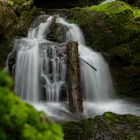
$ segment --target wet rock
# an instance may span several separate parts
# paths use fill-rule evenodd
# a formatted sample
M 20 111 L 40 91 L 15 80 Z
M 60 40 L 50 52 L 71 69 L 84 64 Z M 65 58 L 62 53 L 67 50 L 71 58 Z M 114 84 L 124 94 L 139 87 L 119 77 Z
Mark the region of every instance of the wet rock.
M 126 114 L 128 115 L 118 115 L 110 112 L 106 112 L 108 113 L 105 113 L 101 116 L 96 116 L 95 118 L 91 118 L 86 120 L 82 120 L 78 122 L 68 122 L 64 124 L 63 125 L 63 130 L 65 135 L 64 138 L 66 140 L 87 140 L 91 139 L 96 140 L 125 140 L 130 139 L 139 140 L 140 134 L 140 117 L 139 117 L 132 115 Z
M 64 67 L 66 63 L 66 56 L 67 58 L 66 49 L 66 43 L 56 43 L 51 41 L 47 41 L 47 42 L 42 43 L 39 45 L 40 53 L 40 59 L 42 68 L 41 69 L 40 86 L 40 91 L 41 99 L 44 100 L 48 100 L 46 94 L 47 91 L 51 88 L 49 83 L 51 82 L 53 84 L 54 82 L 54 86 L 56 84 L 59 84 L 60 96 L 60 100 L 65 100 L 67 97 L 67 86 L 63 78 L 63 75 L 65 78 L 65 74 L 64 72 L 62 77 L 61 70 L 63 70 L 62 65 L 63 62 L 64 66 L 63 64 Z M 56 77 L 54 77 L 54 72 L 56 72 L 55 75 Z M 57 81 L 55 78 L 57 77 Z M 58 83 L 59 81 L 62 83 Z M 55 86 L 53 87 L 56 88 Z M 61 81 L 59 80 L 63 80 Z M 56 85 L 57 86 L 59 85 Z
M 47 38 L 48 40 L 60 43 L 63 43 L 67 41 L 66 38 L 66 34 L 69 30 L 68 27 L 58 23 L 52 23 L 50 27 L 49 31 L 47 35 Z

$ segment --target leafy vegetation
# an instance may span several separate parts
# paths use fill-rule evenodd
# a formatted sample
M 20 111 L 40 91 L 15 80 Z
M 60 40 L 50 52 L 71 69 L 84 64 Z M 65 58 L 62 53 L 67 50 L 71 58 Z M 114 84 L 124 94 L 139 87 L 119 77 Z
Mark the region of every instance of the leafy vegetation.
M 63 140 L 63 135 L 61 129 L 58 125 L 55 124 L 50 122 L 46 117 L 46 115 L 42 112 L 37 112 L 33 107 L 26 103 L 25 103 L 22 101 L 17 97 L 16 97 L 10 89 L 12 88 L 13 84 L 12 80 L 11 79 L 7 73 L 3 71 L 0 71 L 0 140 Z

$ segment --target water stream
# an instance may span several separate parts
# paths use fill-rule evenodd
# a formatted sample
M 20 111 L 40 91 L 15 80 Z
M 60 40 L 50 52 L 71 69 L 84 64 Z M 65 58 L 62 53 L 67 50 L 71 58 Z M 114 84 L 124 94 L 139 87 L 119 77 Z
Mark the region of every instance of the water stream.
M 59 17 L 56 21 L 58 23 L 68 26 L 69 30 L 67 33 L 67 41 L 73 40 L 74 41 L 78 42 L 79 46 L 78 45 L 79 53 L 80 64 L 81 78 L 81 82 L 84 98 L 85 96 L 85 100 L 90 101 L 97 101 L 101 102 L 101 101 L 109 99 L 114 96 L 114 89 L 111 76 L 109 70 L 108 66 L 105 61 L 101 54 L 92 50 L 88 47 L 87 47 L 85 43 L 83 34 L 79 27 L 78 26 L 74 24 L 70 24 L 64 20 L 65 19 Z M 95 70 L 93 69 L 88 65 L 89 64 L 93 67 L 97 69 Z M 88 63 L 87 65 L 87 63 L 84 62 L 88 62 Z
M 79 58 L 80 62 L 81 80 L 81 85 L 84 102 L 84 117 L 91 117 L 109 111 L 122 114 L 129 113 L 140 115 L 139 106 L 129 103 L 125 101 L 115 99 L 115 92 L 112 80 L 108 66 L 103 57 L 99 52 L 96 52 L 88 47 L 86 45 L 83 34 L 81 30 L 77 25 L 68 23 L 65 19 L 55 15 L 55 23 L 58 27 L 57 32 L 64 32 L 59 37 L 61 41 L 52 41 L 49 36 L 51 25 L 54 21 L 54 16 L 41 15 L 32 25 L 29 29 L 27 37 L 15 40 L 15 49 L 17 52 L 16 64 L 15 73 L 15 91 L 17 96 L 28 102 L 32 104 L 39 110 L 44 110 L 47 114 L 47 115 L 56 120 L 62 120 L 75 119 L 75 115 L 71 113 L 68 108 L 67 97 L 67 75 L 66 54 L 65 45 L 67 42 L 72 40 L 78 42 Z M 91 68 L 94 67 L 95 69 Z

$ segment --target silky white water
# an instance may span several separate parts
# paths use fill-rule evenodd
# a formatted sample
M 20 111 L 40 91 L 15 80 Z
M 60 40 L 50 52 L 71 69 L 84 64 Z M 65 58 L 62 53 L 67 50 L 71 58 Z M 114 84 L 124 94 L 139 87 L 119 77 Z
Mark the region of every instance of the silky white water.
M 38 69 L 39 65 L 39 57 L 38 44 L 36 40 L 29 40 L 25 38 L 24 40 L 24 38 L 19 41 L 16 42 L 17 44 L 20 48 L 18 51 L 17 56 L 16 66 L 15 83 L 15 90 L 16 94 L 22 98 L 22 99 L 26 100 L 30 100 L 35 102 L 39 101 L 39 77 L 38 73 L 39 73 Z
M 101 54 L 94 51 L 89 48 L 85 45 L 84 37 L 82 33 L 82 32 L 78 26 L 74 24 L 70 24 L 66 22 L 63 18 L 58 17 L 56 21 L 56 22 L 64 25 L 69 27 L 69 31 L 67 33 L 67 41 L 71 41 L 72 40 L 78 42 L 79 55 L 80 63 L 81 79 L 81 83 L 82 87 L 83 95 L 87 101 L 101 101 L 106 100 L 114 96 L 114 90 L 111 76 L 109 70 L 108 66 L 105 61 Z M 97 72 L 88 65 L 89 64 L 97 69 Z M 85 61 L 89 63 L 85 63 Z
M 106 0 L 101 3 L 102 4 L 112 2 L 117 0 Z
M 78 42 L 78 47 L 80 64 L 81 80 L 81 88 L 83 96 L 84 113 L 83 113 L 86 117 L 90 116 L 91 117 L 109 111 L 122 114 L 123 113 L 130 113 L 138 115 L 140 114 L 140 110 L 139 110 L 137 105 L 119 100 L 114 99 L 115 93 L 112 80 L 108 66 L 101 54 L 87 47 L 84 38 L 83 34 L 81 30 L 77 25 L 68 23 L 65 19 L 58 16 L 56 17 L 55 22 L 58 25 L 60 25 L 67 29 L 65 33 L 65 38 L 61 44 L 57 42 L 49 40 L 48 34 L 50 31 L 50 27 L 54 18 L 53 16 L 42 15 L 37 19 L 29 29 L 27 37 L 15 40 L 15 49 L 17 52 L 17 56 L 15 74 L 15 89 L 16 95 L 29 102 L 35 106 L 39 110 L 43 110 L 53 119 L 61 121 L 61 120 L 76 119 L 74 114 L 70 113 L 67 101 L 67 70 L 66 59 L 65 46 L 64 44 L 72 40 Z
M 60 93 L 61 87 L 65 84 L 66 74 L 66 66 L 64 58 L 64 56 L 59 57 L 59 55 L 57 52 L 56 44 L 49 41 L 47 39 L 46 35 L 47 35 L 52 18 L 51 16 L 41 16 L 40 19 L 45 19 L 46 21 L 40 23 L 37 27 L 33 28 L 30 28 L 28 34 L 27 38 L 19 39 L 15 41 L 15 46 L 18 50 L 17 55 L 16 67 L 15 80 L 15 91 L 17 95 L 18 96 L 19 96 L 23 99 L 30 102 L 40 102 L 42 98 L 46 98 L 43 100 L 59 102 L 60 98 Z M 41 90 L 43 90 L 43 94 L 42 92 Z

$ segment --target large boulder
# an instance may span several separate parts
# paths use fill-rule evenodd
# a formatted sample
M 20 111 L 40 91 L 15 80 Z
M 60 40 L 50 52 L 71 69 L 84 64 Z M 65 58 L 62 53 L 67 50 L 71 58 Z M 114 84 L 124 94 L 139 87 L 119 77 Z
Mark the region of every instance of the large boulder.
M 69 10 L 68 18 L 70 21 L 74 21 L 78 24 L 79 24 L 83 31 L 88 45 L 98 51 L 102 52 L 102 53 L 105 57 L 109 63 L 111 67 L 112 74 L 114 78 L 116 88 L 118 93 L 122 95 L 124 95 L 136 97 L 140 97 L 140 87 L 139 83 L 140 79 L 140 45 L 139 47 L 140 39 L 140 10 L 136 8 L 132 7 L 126 3 L 119 1 L 115 1 L 117 2 L 112 2 L 96 6 L 89 7 L 85 8 L 74 8 Z
M 75 121 L 65 123 L 62 125 L 65 136 L 64 137 L 65 140 L 87 140 L 91 139 L 96 140 L 134 140 L 139 140 L 140 136 L 140 132 L 139 128 L 140 124 L 140 117 L 139 117 L 132 115 L 118 115 L 110 112 L 106 112 L 108 113 L 105 113 L 101 116 L 96 116 L 93 120 L 93 118 L 88 119 L 79 121 L 80 122 L 73 122 Z

